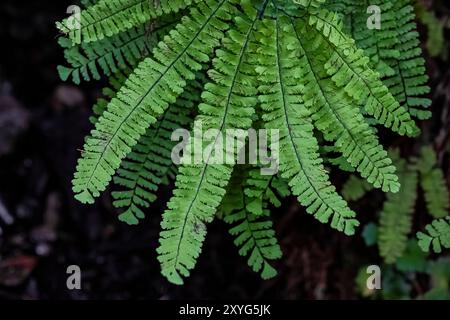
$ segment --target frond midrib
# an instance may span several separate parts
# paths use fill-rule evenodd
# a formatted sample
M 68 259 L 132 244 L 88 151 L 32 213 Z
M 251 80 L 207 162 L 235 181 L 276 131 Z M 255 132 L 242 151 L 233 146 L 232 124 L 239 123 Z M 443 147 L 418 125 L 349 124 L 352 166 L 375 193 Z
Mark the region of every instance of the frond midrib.
M 241 49 L 238 62 L 232 81 L 230 88 L 227 95 L 227 99 L 224 116 L 222 119 L 220 128 L 219 133 L 214 140 L 214 145 L 215 145 L 220 134 L 224 128 L 226 120 L 235 83 L 236 83 L 237 77 L 240 72 L 240 67 L 251 35 L 253 31 L 254 25 L 257 19 L 255 18 L 246 36 L 245 42 Z M 187 221 L 193 205 L 199 194 L 203 180 L 205 176 L 208 165 L 213 150 L 212 148 L 208 155 L 208 159 L 202 169 L 201 177 L 197 186 L 195 190 L 195 194 L 189 205 L 184 217 L 183 225 L 180 237 L 180 241 L 178 241 L 176 257 L 175 266 L 179 264 L 178 263 L 179 251 L 182 243 L 181 239 L 184 237 L 184 233 L 186 228 Z
M 276 23 L 276 38 L 277 68 L 278 72 L 280 89 L 282 94 L 283 104 L 283 110 L 285 117 L 286 126 L 289 133 L 289 138 L 294 149 L 296 156 L 297 160 L 300 165 L 300 167 L 306 178 L 310 186 L 314 191 L 317 196 L 321 201 L 323 203 L 327 205 L 327 207 L 331 208 L 327 202 L 323 199 L 320 193 L 312 182 L 308 174 L 306 173 L 301 156 L 299 155 L 297 146 L 293 139 L 292 135 L 291 126 L 289 121 L 289 117 L 287 113 L 285 94 L 285 88 L 284 88 L 282 72 L 281 68 L 279 36 L 279 23 L 277 18 Z

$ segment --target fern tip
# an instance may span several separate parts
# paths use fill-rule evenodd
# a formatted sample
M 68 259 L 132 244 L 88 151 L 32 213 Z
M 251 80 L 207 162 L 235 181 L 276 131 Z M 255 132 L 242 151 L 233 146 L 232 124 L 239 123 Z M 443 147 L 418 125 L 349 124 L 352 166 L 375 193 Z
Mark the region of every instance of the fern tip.
M 138 225 L 139 221 L 132 212 L 128 211 L 125 212 L 119 215 L 118 219 L 122 222 L 126 223 L 129 225 Z

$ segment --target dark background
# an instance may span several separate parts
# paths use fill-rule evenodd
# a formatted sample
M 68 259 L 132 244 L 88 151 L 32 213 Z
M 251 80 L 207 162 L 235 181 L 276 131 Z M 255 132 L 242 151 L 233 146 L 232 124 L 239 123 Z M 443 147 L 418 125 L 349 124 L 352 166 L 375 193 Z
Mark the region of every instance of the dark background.
M 172 286 L 161 276 L 155 252 L 157 245 L 161 214 L 171 190 L 161 190 L 161 197 L 151 208 L 147 219 L 137 227 L 130 227 L 119 222 L 107 193 L 93 206 L 83 206 L 73 199 L 70 182 L 84 137 L 91 127 L 88 121 L 92 104 L 100 94 L 102 83 L 85 83 L 78 87 L 62 82 L 57 75 L 56 66 L 64 63 L 62 51 L 56 43 L 58 35 L 54 22 L 63 18 L 70 1 L 38 1 L 2 0 L 0 4 L 0 288 L 0 299 L 205 299 L 228 298 L 327 299 L 356 299 L 355 277 L 361 265 L 381 263 L 376 248 L 367 248 L 359 234 L 349 238 L 318 222 L 306 214 L 293 198 L 287 198 L 282 207 L 273 212 L 277 233 L 284 255 L 275 265 L 281 274 L 271 281 L 263 281 L 247 267 L 246 260 L 239 256 L 225 225 L 220 220 L 211 224 L 203 252 L 194 271 L 183 287 Z M 416 153 L 421 144 L 432 143 L 441 155 L 448 136 L 449 92 L 449 65 L 443 59 L 426 57 L 433 90 L 433 119 L 420 123 L 424 133 L 418 140 L 407 139 L 382 131 L 384 145 L 400 146 L 404 156 Z M 373 192 L 371 196 L 353 205 L 363 222 L 374 220 L 384 198 L 381 193 Z M 82 272 L 82 291 L 68 291 L 66 285 L 66 268 L 72 264 L 80 265 Z M 447 19 L 450 6 L 438 1 L 426 1 L 439 17 Z M 335 170 L 333 180 L 339 187 L 347 176 Z M 449 160 L 442 155 L 440 162 L 448 180 L 449 174 Z M 419 214 L 415 220 L 414 228 L 419 230 L 427 221 Z M 425 40 L 426 32 L 421 28 Z

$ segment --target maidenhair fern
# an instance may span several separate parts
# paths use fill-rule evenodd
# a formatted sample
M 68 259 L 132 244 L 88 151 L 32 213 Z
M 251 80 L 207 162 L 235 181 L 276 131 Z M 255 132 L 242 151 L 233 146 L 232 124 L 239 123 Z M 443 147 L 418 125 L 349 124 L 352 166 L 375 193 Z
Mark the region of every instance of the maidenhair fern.
M 413 170 L 408 170 L 408 165 L 405 160 L 396 155 L 396 163 L 399 171 L 400 181 L 402 185 L 400 192 L 395 194 L 388 193 L 387 200 L 384 204 L 379 220 L 378 237 L 378 246 L 380 251 L 380 255 L 385 259 L 386 263 L 393 263 L 402 255 L 406 247 L 408 236 L 412 228 L 412 218 L 415 206 L 417 195 L 417 173 Z
M 282 204 L 278 199 L 278 195 L 285 196 L 289 194 L 289 187 L 280 177 L 262 176 L 258 167 L 250 170 L 235 170 L 234 175 L 230 183 L 220 211 L 223 215 L 225 222 L 233 226 L 230 230 L 230 234 L 235 237 L 234 243 L 239 249 L 239 254 L 243 256 L 248 256 L 248 265 L 256 272 L 261 272 L 262 279 L 268 279 L 274 277 L 277 273 L 268 261 L 280 258 L 282 254 L 280 247 L 278 244 L 268 208 L 268 204 L 271 203 L 277 207 Z
M 448 216 L 444 219 L 438 219 L 434 220 L 431 224 L 427 225 L 424 232 L 418 232 L 417 235 L 419 246 L 425 251 L 430 251 L 430 245 L 433 251 L 439 253 L 442 251 L 442 247 L 446 249 L 450 249 L 450 216 Z
M 391 155 L 398 169 L 399 179 L 402 186 L 399 193 L 394 194 L 389 193 L 380 215 L 377 234 L 379 250 L 386 263 L 393 263 L 402 256 L 407 245 L 408 237 L 412 230 L 412 221 L 418 195 L 423 194 L 428 214 L 432 217 L 437 219 L 425 227 L 425 232 L 417 232 L 419 246 L 425 251 L 429 251 L 430 247 L 436 252 L 441 252 L 442 248 L 450 248 L 450 215 L 449 191 L 446 185 L 442 169 L 438 166 L 436 153 L 433 148 L 426 146 L 421 149 L 420 157 L 413 157 L 408 161 L 400 157 L 398 150 L 391 151 Z M 366 192 L 373 189 L 363 180 L 352 175 L 342 188 L 345 199 L 354 201 L 363 197 Z
M 357 217 L 330 181 L 327 163 L 339 163 L 341 168 L 352 168 L 369 184 L 386 192 L 399 192 L 400 183 L 391 159 L 378 140 L 375 125 L 382 125 L 401 135 L 416 136 L 419 131 L 412 117 L 427 118 L 429 101 L 422 96 L 427 92 L 425 71 L 409 1 L 378 0 L 370 1 L 386 10 L 387 24 L 380 30 L 365 30 L 361 1 L 331 0 L 100 0 L 83 2 L 88 6 L 78 17 L 78 25 L 74 29 L 73 18 L 56 24 L 65 35 L 61 40 L 69 66 L 59 68 L 62 78 L 75 81 L 97 79 L 104 75 L 111 76 L 114 90 L 105 90 L 107 97 L 95 106 L 94 128 L 87 138 L 73 181 L 74 196 L 83 203 L 93 203 L 113 179 L 119 190 L 113 192 L 115 206 L 124 210 L 119 219 L 135 225 L 155 198 L 158 185 L 175 180 L 175 189 L 163 217 L 158 251 L 163 276 L 180 285 L 194 267 L 206 236 L 207 225 L 218 215 L 233 226 L 231 232 L 242 255 L 248 256 L 248 264 L 266 279 L 276 274 L 269 262 L 282 256 L 270 218 L 270 208 L 281 204 L 280 198 L 292 194 L 318 220 L 351 236 L 359 224 Z M 214 162 L 218 152 L 235 159 L 250 147 L 249 139 L 244 139 L 243 146 L 230 150 L 221 144 L 222 134 L 229 129 L 245 131 L 249 129 L 267 130 L 275 143 L 268 158 L 277 164 L 278 175 L 266 176 L 260 173 L 261 163 L 238 166 L 235 161 Z M 179 167 L 173 163 L 171 133 L 180 127 L 195 131 L 200 124 L 203 130 L 216 129 L 209 145 L 199 148 L 203 159 L 188 162 L 186 154 L 201 143 L 201 138 L 192 134 Z M 339 155 L 336 161 L 321 158 L 324 148 Z

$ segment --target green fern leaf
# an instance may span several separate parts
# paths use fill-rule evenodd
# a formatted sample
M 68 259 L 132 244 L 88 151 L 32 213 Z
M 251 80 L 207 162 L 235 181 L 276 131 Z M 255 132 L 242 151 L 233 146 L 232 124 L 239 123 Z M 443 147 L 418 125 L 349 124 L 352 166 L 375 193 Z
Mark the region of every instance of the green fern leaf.
M 437 162 L 436 155 L 432 147 L 423 147 L 421 151 L 421 157 L 417 166 L 421 177 L 420 182 L 423 190 L 428 212 L 435 218 L 445 218 L 449 213 L 450 208 L 449 191 L 447 188 L 446 183 L 442 169 L 438 167 Z
M 397 152 L 392 155 L 396 162 L 399 172 L 400 182 L 402 186 L 399 193 L 394 194 L 388 193 L 387 200 L 384 204 L 383 209 L 380 215 L 378 234 L 378 243 L 380 254 L 384 259 L 386 263 L 394 263 L 403 253 L 407 244 L 407 235 L 411 232 L 412 224 L 412 215 L 414 211 L 417 195 L 417 173 L 413 170 L 409 169 L 406 161 L 401 159 Z
M 273 224 L 271 220 L 267 220 L 270 214 L 270 210 L 264 209 L 261 215 L 255 215 L 244 209 L 243 209 L 225 217 L 225 222 L 236 225 L 230 231 L 231 235 L 236 236 L 235 245 L 240 248 L 239 253 L 242 256 L 249 256 L 248 261 L 248 265 L 252 268 L 254 272 L 261 272 L 262 279 L 269 279 L 276 276 L 277 272 L 269 263 L 269 261 L 281 258 L 282 253 L 275 236 L 275 232 L 272 228 Z
M 148 129 L 135 146 L 132 151 L 122 163 L 117 175 L 114 179 L 115 184 L 125 187 L 125 190 L 112 193 L 115 207 L 127 209 L 119 216 L 120 220 L 132 225 L 137 224 L 139 219 L 143 219 L 145 216 L 144 211 L 156 198 L 155 192 L 158 188 L 159 184 L 166 182 L 175 174 L 176 170 L 172 162 L 171 153 L 175 143 L 171 141 L 172 132 L 177 129 L 183 128 L 187 128 L 191 121 L 189 114 L 198 102 L 200 93 L 201 83 L 195 80 L 188 86 L 188 88 L 177 100 L 174 104 L 170 105 L 157 124 Z
M 367 192 L 372 190 L 372 185 L 368 184 L 366 180 L 359 178 L 353 175 L 351 175 L 344 185 L 342 190 L 342 194 L 345 200 L 350 201 L 357 201 L 363 197 Z
M 260 43 L 261 52 L 260 67 L 256 69 L 260 75 L 260 81 L 264 84 L 259 87 L 261 105 L 265 113 L 263 117 L 266 129 L 280 129 L 280 169 L 283 178 L 288 180 L 293 194 L 297 196 L 300 203 L 307 207 L 307 212 L 314 215 L 320 222 L 327 223 L 332 218 L 331 226 L 336 229 L 349 235 L 354 233 L 354 228 L 359 224 L 355 217 L 355 213 L 348 208 L 344 200 L 336 193 L 335 189 L 331 184 L 319 157 L 317 142 L 313 135 L 313 126 L 310 119 L 310 113 L 302 102 L 303 86 L 299 84 L 304 73 L 302 65 L 295 55 L 294 51 L 289 49 L 297 39 L 287 35 L 295 33 L 289 19 L 284 17 L 273 21 L 265 21 L 265 27 L 260 33 L 262 39 L 271 39 Z
M 122 159 L 128 154 L 149 125 L 155 122 L 163 113 L 170 103 L 175 102 L 176 98 L 183 92 L 187 80 L 193 80 L 197 71 L 201 70 L 202 64 L 208 61 L 213 48 L 217 46 L 227 26 L 223 21 L 230 18 L 232 8 L 229 1 L 223 0 L 218 2 L 210 0 L 191 10 L 191 18 L 184 19 L 153 51 L 155 59 L 147 58 L 138 66 L 114 99 L 110 103 L 107 109 L 97 123 L 85 145 L 82 157 L 79 161 L 73 182 L 73 189 L 78 200 L 84 203 L 93 203 L 94 199 L 105 189 L 115 171 L 119 166 Z M 181 36 L 189 33 L 189 37 Z
M 430 251 L 430 245 L 434 252 L 438 253 L 442 252 L 442 247 L 446 248 L 446 249 L 450 248 L 450 216 L 448 216 L 444 219 L 436 219 L 430 224 L 425 227 L 427 233 L 419 232 L 417 234 L 418 243 L 422 250 L 426 252 Z
M 161 38 L 164 33 L 173 26 L 173 23 L 168 22 L 158 27 L 152 26 L 153 30 L 147 30 L 149 27 L 140 26 L 120 33 L 112 37 L 95 42 L 76 45 L 64 38 L 60 38 L 60 45 L 66 48 L 64 52 L 65 58 L 70 65 L 69 67 L 62 66 L 58 66 L 61 78 L 66 81 L 72 74 L 72 81 L 79 84 L 80 74 L 86 82 L 92 79 L 99 80 L 101 77 L 101 72 L 108 76 L 119 71 L 134 66 L 149 54 L 152 48 Z
M 105 87 L 102 91 L 103 97 L 98 98 L 96 102 L 93 107 L 93 111 L 94 115 L 89 118 L 90 122 L 94 125 L 97 123 L 98 119 L 104 112 L 107 108 L 107 106 L 112 99 L 116 97 L 116 94 L 124 84 L 130 74 L 131 74 L 132 70 L 128 69 L 122 70 L 124 71 L 119 71 L 113 75 L 109 77 L 109 86 Z
M 268 202 L 273 200 L 274 194 L 267 191 L 271 190 L 271 181 L 275 181 L 274 177 L 261 175 L 259 167 L 248 169 L 248 172 L 241 170 L 236 170 L 233 175 L 228 188 L 227 193 L 223 200 L 223 204 L 227 206 L 225 213 L 224 221 L 234 226 L 230 229 L 230 234 L 236 237 L 234 243 L 239 249 L 240 256 L 248 256 L 248 265 L 256 272 L 261 272 L 262 279 L 267 279 L 275 277 L 277 273 L 275 269 L 271 266 L 269 261 L 281 258 L 282 253 L 276 239 L 272 221 L 270 219 L 270 211 L 266 209 Z M 254 201 L 259 198 L 259 202 Z
M 238 15 L 234 20 L 234 25 L 228 32 L 223 41 L 222 48 L 217 51 L 216 57 L 213 61 L 213 69 L 208 73 L 213 82 L 206 84 L 202 97 L 204 102 L 199 107 L 200 113 L 195 122 L 201 122 L 205 131 L 211 128 L 219 130 L 219 134 L 212 140 L 212 149 L 206 152 L 207 157 L 201 164 L 181 165 L 176 181 L 176 189 L 163 218 L 158 251 L 163 275 L 167 277 L 170 282 L 177 284 L 183 283 L 181 276 L 189 276 L 189 270 L 193 268 L 199 255 L 206 233 L 206 223 L 212 221 L 225 193 L 225 188 L 230 178 L 233 166 L 229 164 L 209 164 L 213 157 L 213 150 L 224 147 L 220 143 L 224 130 L 231 128 L 249 129 L 251 125 L 256 103 L 256 93 L 249 63 L 250 59 L 247 53 L 253 36 L 253 30 L 259 14 L 253 10 L 253 21 L 242 15 Z M 197 143 L 195 136 L 190 146 Z
M 326 140 L 335 142 L 335 148 L 340 151 L 350 164 L 365 178 L 376 187 L 388 191 L 397 192 L 399 188 L 398 178 L 395 174 L 395 168 L 383 147 L 379 144 L 378 139 L 361 114 L 359 109 L 345 92 L 339 91 L 335 84 L 331 81 L 324 67 L 330 55 L 324 55 L 324 52 L 334 52 L 326 42 L 317 43 L 315 50 L 308 49 L 303 41 L 313 41 L 314 31 L 304 27 L 300 23 L 295 30 L 303 30 L 302 34 L 296 33 L 300 46 L 303 50 L 301 63 L 308 69 L 304 77 L 307 81 L 305 91 L 305 104 L 309 107 L 316 126 L 323 133 Z
M 200 2 L 200 0 L 160 0 L 156 1 L 150 0 L 100 0 L 94 5 L 82 11 L 79 17 L 78 25 L 74 28 L 72 19 L 67 19 L 57 24 L 57 28 L 69 36 L 70 39 L 76 43 L 80 33 L 82 41 L 86 43 L 101 40 L 140 25 L 158 17 L 171 13 L 176 13 L 195 2 Z
M 293 3 L 299 4 L 307 9 L 313 8 L 317 8 L 324 4 L 327 1 L 325 0 L 292 0 L 295 2 Z
M 181 284 L 194 267 L 205 240 L 207 224 L 217 217 L 235 221 L 232 229 L 242 254 L 249 257 L 249 265 L 267 279 L 276 272 L 268 262 L 281 255 L 269 219 L 268 207 L 281 205 L 281 199 L 292 193 L 311 215 L 348 235 L 354 234 L 359 221 L 332 184 L 325 164 L 335 165 L 344 170 L 358 173 L 366 182 L 361 191 L 344 186 L 344 195 L 357 196 L 371 186 L 396 193 L 400 185 L 394 164 L 379 142 L 376 125 L 381 124 L 403 135 L 413 136 L 419 131 L 411 116 L 424 119 L 429 101 L 423 98 L 427 91 L 425 71 L 409 1 L 370 0 L 383 9 L 383 29 L 370 32 L 363 26 L 365 13 L 359 16 L 368 3 L 357 0 L 299 0 L 293 1 L 257 0 L 81 0 L 86 9 L 81 13 L 80 29 L 75 30 L 72 16 L 57 25 L 68 36 L 59 38 L 68 64 L 58 67 L 62 79 L 78 82 L 110 75 L 110 84 L 95 106 L 91 120 L 95 126 L 86 140 L 73 182 L 75 197 L 83 203 L 93 203 L 113 178 L 119 190 L 113 193 L 114 205 L 124 210 L 119 219 L 131 224 L 136 224 L 156 197 L 156 189 L 175 178 L 175 189 L 162 219 L 158 255 L 163 275 L 172 283 Z M 408 204 L 392 214 L 395 196 L 390 195 L 382 217 L 387 237 L 380 237 L 380 247 L 385 245 L 384 257 L 393 260 L 402 250 L 404 236 L 410 227 L 409 213 L 413 198 L 410 192 L 413 178 L 400 162 L 400 177 L 406 182 L 397 198 Z M 435 182 L 443 180 L 434 163 L 430 169 L 419 171 L 428 206 L 440 217 L 449 205 L 441 199 L 445 185 Z M 254 153 L 247 129 L 268 129 L 272 145 L 258 146 L 259 163 L 238 167 L 235 160 Z M 173 144 L 168 138 L 175 129 L 190 127 L 193 118 L 192 135 L 183 151 L 182 164 L 177 168 L 170 157 Z M 239 129 L 238 148 L 228 149 L 229 129 Z M 279 172 L 270 176 L 262 165 L 266 156 Z M 242 167 L 245 179 L 229 182 L 232 177 L 239 176 Z M 208 79 L 201 89 L 195 84 L 206 75 Z M 199 128 L 207 135 L 199 137 L 195 134 Z M 178 25 L 164 29 L 166 22 Z
M 418 133 L 418 129 L 405 108 L 401 107 L 380 79 L 379 74 L 373 71 L 369 66 L 369 58 L 364 54 L 363 50 L 356 47 L 355 41 L 347 36 L 343 31 L 343 24 L 338 14 L 323 9 L 319 9 L 315 14 L 310 15 L 309 24 L 317 29 L 335 50 L 325 66 L 328 74 L 338 87 L 342 87 L 349 95 L 364 106 L 364 110 L 369 114 L 373 116 L 382 124 L 396 132 L 402 135 L 414 136 Z
M 416 31 L 417 27 L 414 21 L 415 17 L 414 8 L 411 4 L 412 0 L 398 0 L 394 2 L 393 12 L 397 24 L 394 30 L 396 34 L 396 44 L 395 49 L 399 51 L 399 57 L 390 61 L 390 65 L 395 71 L 395 75 L 385 80 L 385 82 L 393 94 L 403 107 L 409 111 L 411 115 L 421 120 L 431 118 L 431 112 L 423 109 L 431 106 L 431 100 L 422 96 L 430 92 L 430 88 L 427 86 L 428 78 L 426 74 L 425 63 L 420 46 L 419 33 Z

